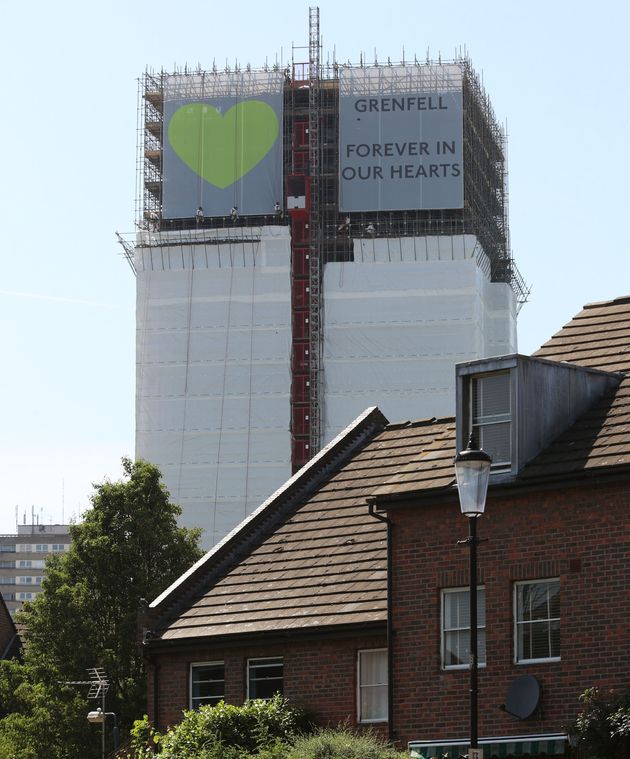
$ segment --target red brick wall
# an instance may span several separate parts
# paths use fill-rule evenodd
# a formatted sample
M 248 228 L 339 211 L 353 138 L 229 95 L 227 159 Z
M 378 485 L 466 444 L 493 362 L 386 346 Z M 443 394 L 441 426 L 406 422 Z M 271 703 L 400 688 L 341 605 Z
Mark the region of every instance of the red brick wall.
M 479 580 L 486 588 L 487 666 L 479 672 L 480 736 L 558 732 L 578 713 L 578 694 L 593 684 L 604 688 L 630 686 L 630 585 L 630 484 L 540 491 L 516 498 L 489 496 L 485 515 L 478 521 L 478 537 L 489 539 L 479 546 Z M 468 585 L 468 546 L 455 544 L 467 535 L 467 523 L 455 498 L 450 504 L 431 505 L 423 503 L 389 512 L 394 524 L 394 715 L 397 737 L 401 742 L 468 736 L 469 670 L 445 671 L 440 668 L 440 589 Z M 514 664 L 513 627 L 513 581 L 560 576 L 561 608 L 561 662 L 530 665 Z M 518 722 L 499 709 L 512 679 L 525 674 L 535 675 L 543 685 L 542 716 Z
M 188 708 L 188 680 L 190 662 L 225 661 L 226 702 L 241 705 L 246 697 L 246 677 L 247 659 L 253 657 L 283 656 L 284 665 L 284 695 L 296 706 L 304 707 L 314 714 L 320 724 L 336 725 L 343 722 L 356 723 L 356 686 L 357 650 L 386 647 L 385 635 L 381 637 L 368 636 L 330 640 L 300 640 L 298 636 L 290 636 L 282 643 L 234 646 L 222 646 L 192 647 L 183 651 L 175 651 L 158 656 L 159 712 L 159 729 L 180 721 L 183 708 Z M 148 664 L 148 696 L 149 716 L 153 721 L 153 666 Z

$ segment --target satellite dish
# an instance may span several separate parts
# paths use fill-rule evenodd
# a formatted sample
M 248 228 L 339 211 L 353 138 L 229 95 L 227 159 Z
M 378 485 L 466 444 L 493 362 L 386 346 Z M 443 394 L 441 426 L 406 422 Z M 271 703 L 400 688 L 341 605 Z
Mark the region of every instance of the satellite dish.
M 508 689 L 505 706 L 503 704 L 503 709 L 511 715 L 521 720 L 528 719 L 538 708 L 541 696 L 541 689 L 538 681 L 533 675 L 524 675 L 513 680 Z

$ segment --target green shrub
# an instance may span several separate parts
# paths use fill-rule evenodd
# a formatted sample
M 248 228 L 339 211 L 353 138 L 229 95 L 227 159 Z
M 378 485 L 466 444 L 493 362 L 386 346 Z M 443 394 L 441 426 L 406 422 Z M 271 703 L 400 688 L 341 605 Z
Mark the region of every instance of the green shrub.
M 388 745 L 373 733 L 355 734 L 345 729 L 337 730 L 323 730 L 311 736 L 299 737 L 287 753 L 287 759 L 409 759 L 408 754 L 400 752 Z
M 195 757 L 206 759 L 246 759 L 246 754 L 256 752 L 261 749 L 274 747 L 278 740 L 287 743 L 309 728 L 309 723 L 303 711 L 290 708 L 286 700 L 278 695 L 269 700 L 252 700 L 239 707 L 221 702 L 214 707 L 205 706 L 195 711 L 185 711 L 182 722 L 168 731 L 166 735 L 158 737 L 162 758 L 167 759 L 190 759 Z M 231 757 L 232 749 L 236 750 Z
M 590 759 L 630 759 L 630 688 L 619 692 L 611 691 L 601 691 L 597 688 L 588 688 L 580 697 L 583 707 L 573 724 L 568 726 L 569 733 L 575 736 L 578 745 Z

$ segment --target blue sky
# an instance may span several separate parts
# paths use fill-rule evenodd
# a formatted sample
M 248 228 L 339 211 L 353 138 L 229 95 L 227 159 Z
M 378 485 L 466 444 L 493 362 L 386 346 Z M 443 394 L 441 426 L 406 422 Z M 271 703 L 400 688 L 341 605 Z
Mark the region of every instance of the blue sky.
M 115 241 L 114 231 L 133 232 L 137 111 L 137 78 L 147 66 L 170 70 L 175 64 L 207 67 L 250 63 L 256 67 L 281 57 L 290 61 L 292 46 L 307 44 L 308 3 L 292 2 L 173 3 L 111 0 L 107 5 L 61 0 L 57 2 L 5 3 L 0 20 L 0 60 L 3 70 L 0 193 L 2 277 L 0 284 L 0 324 L 4 345 L 0 400 L 0 530 L 7 533 L 31 506 L 45 522 L 77 515 L 88 506 L 92 482 L 120 475 L 120 456 L 133 454 L 134 354 L 134 279 Z M 533 292 L 519 319 L 520 351 L 531 353 L 585 304 L 630 293 L 626 224 L 630 168 L 627 39 L 630 17 L 627 2 L 450 0 L 428 3 L 393 1 L 380 4 L 322 0 L 320 6 L 324 53 L 335 48 L 338 60 L 357 62 L 361 53 L 382 62 L 412 55 L 449 58 L 465 47 L 482 77 L 498 118 L 508 125 L 511 239 L 515 260 Z

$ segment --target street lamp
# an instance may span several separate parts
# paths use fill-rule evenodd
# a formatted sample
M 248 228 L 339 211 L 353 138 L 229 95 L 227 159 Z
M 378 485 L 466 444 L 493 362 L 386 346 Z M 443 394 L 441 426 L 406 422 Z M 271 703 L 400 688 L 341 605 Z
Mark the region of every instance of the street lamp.
M 467 448 L 457 454 L 454 461 L 461 511 L 468 519 L 469 533 L 467 539 L 458 542 L 468 544 L 470 550 L 469 581 L 470 621 L 470 749 L 468 755 L 469 759 L 483 759 L 483 752 L 478 745 L 478 653 L 477 630 L 477 546 L 479 542 L 476 532 L 477 520 L 484 512 L 492 459 L 488 454 L 478 448 L 473 433 L 471 433 Z
M 118 731 L 116 714 L 112 712 L 104 712 L 100 707 L 95 710 L 89 712 L 87 716 L 88 722 L 95 724 L 102 724 L 102 757 L 105 758 L 105 728 L 106 718 L 110 716 L 113 717 L 114 723 L 113 733 L 114 751 L 118 750 Z

